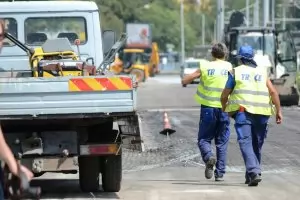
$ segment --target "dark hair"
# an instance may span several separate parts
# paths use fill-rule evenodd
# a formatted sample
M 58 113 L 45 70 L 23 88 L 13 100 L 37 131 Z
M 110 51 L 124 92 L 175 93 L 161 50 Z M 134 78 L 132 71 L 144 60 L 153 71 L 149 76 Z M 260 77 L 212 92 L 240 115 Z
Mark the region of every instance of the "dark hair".
M 226 48 L 225 44 L 221 43 L 215 43 L 217 44 L 213 44 L 212 48 L 211 53 L 214 58 L 220 59 L 224 58 L 227 54 L 227 46 Z

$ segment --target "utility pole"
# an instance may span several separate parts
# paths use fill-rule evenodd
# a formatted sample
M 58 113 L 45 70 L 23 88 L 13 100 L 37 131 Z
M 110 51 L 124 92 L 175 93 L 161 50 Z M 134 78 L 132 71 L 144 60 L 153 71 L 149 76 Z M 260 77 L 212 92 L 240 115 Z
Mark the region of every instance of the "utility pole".
M 263 26 L 266 27 L 270 20 L 269 18 L 270 12 L 270 8 L 269 10 L 270 6 L 270 1 L 268 0 L 263 0 L 263 9 L 264 7 L 263 12 L 264 10 L 263 15 L 263 21 L 264 19 L 263 24 Z
M 205 14 L 202 14 L 202 45 L 206 44 L 205 43 L 206 30 L 205 27 L 206 26 L 205 23 L 206 18 Z
M 181 33 L 181 64 L 183 68 L 185 57 L 185 41 L 184 26 L 184 3 L 183 1 L 185 0 L 181 0 L 180 5 L 180 17 Z
M 249 24 L 250 17 L 249 8 L 250 10 L 249 5 L 249 0 L 246 0 L 246 25 L 248 28 Z
M 217 15 L 218 13 L 217 20 L 217 38 L 220 42 L 222 39 L 222 37 L 224 29 L 224 8 L 225 10 L 224 4 L 224 0 L 218 0 L 217 5 Z
M 276 4 L 275 0 L 271 0 L 272 12 L 272 27 L 274 30 L 275 26 L 275 10 L 276 12 L 275 7 L 276 9 L 275 4 Z
M 282 23 L 282 29 L 285 30 L 286 26 L 286 10 L 287 4 L 284 2 L 282 2 L 282 16 L 283 20 Z
M 255 27 L 259 26 L 259 0 L 255 0 L 255 4 L 253 12 L 253 26 L 257 26 Z

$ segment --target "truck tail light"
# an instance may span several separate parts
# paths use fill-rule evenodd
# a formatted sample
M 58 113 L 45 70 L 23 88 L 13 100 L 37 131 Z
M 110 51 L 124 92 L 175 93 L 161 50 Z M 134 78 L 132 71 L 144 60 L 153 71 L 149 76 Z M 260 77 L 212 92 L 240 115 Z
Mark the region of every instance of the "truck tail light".
M 117 144 L 96 144 L 91 145 L 80 145 L 80 155 L 102 155 L 117 154 L 119 152 L 120 146 Z

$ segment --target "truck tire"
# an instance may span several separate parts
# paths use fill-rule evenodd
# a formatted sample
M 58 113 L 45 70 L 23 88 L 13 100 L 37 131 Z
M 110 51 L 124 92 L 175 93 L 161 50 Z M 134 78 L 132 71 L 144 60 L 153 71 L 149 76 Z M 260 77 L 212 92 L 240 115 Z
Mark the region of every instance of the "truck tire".
M 141 82 L 145 81 L 145 74 L 143 70 L 137 69 L 132 69 L 130 73 L 131 74 L 136 75 L 137 82 Z
M 102 160 L 102 187 L 105 193 L 106 192 L 119 192 L 121 188 L 122 174 L 122 156 L 120 155 L 116 155 L 118 156 L 109 156 Z
M 80 157 L 78 158 L 79 168 L 79 177 L 80 187 L 83 192 L 97 192 L 99 189 L 99 176 L 100 170 L 99 161 L 99 157 Z

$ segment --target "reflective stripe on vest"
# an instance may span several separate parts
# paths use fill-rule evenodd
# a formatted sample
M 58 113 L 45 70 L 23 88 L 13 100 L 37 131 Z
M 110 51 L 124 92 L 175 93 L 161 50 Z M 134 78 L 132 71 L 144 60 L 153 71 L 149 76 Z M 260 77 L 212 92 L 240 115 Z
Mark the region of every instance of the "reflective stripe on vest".
M 207 106 L 221 108 L 222 106 L 221 107 L 220 97 L 223 90 L 228 79 L 228 71 L 232 69 L 232 65 L 228 62 L 220 60 L 216 60 L 218 61 L 206 62 L 201 62 L 200 67 L 201 73 L 200 82 L 198 86 L 197 91 L 194 97 L 197 103 Z
M 226 108 L 226 112 L 230 112 L 239 110 L 240 106 L 245 107 L 246 111 L 254 114 L 268 115 L 272 115 L 272 106 L 270 97 L 268 89 L 266 84 L 267 80 L 267 72 L 262 68 L 255 68 L 249 67 L 242 65 L 234 69 L 234 75 L 236 83 L 235 87 L 228 101 L 228 104 Z

